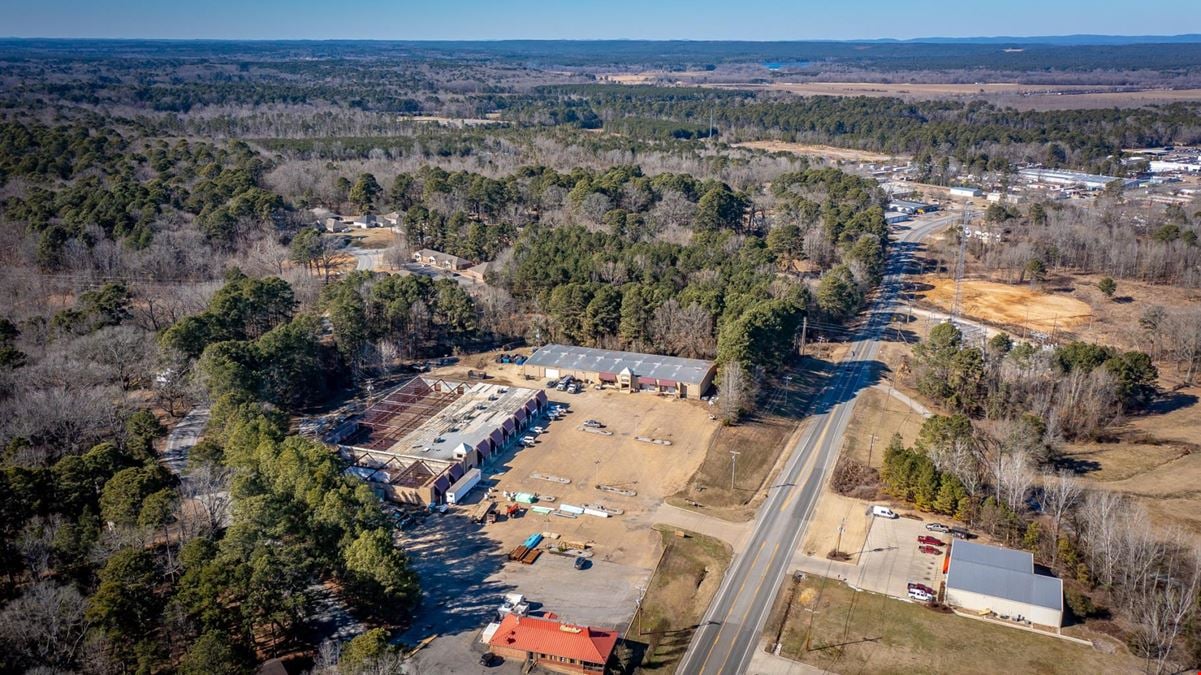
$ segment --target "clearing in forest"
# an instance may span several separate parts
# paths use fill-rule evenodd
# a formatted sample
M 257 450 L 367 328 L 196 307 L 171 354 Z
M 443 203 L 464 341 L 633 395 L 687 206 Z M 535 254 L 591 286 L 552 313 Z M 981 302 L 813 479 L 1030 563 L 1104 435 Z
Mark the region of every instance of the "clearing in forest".
M 764 150 L 770 152 L 786 152 L 803 155 L 818 156 L 832 160 L 856 161 L 865 162 L 879 162 L 908 159 L 906 155 L 890 155 L 874 152 L 826 145 L 798 143 L 775 140 L 760 140 L 732 144 L 736 147 Z
M 1083 301 L 1066 296 L 1043 293 L 1026 285 L 1015 285 L 979 280 L 963 280 L 962 284 L 961 313 L 967 317 L 999 325 L 1018 326 L 1046 332 L 1078 326 L 1092 318 L 1092 308 Z M 920 293 L 923 300 L 945 311 L 949 311 L 954 303 L 955 280 L 926 276 L 919 281 L 932 287 Z

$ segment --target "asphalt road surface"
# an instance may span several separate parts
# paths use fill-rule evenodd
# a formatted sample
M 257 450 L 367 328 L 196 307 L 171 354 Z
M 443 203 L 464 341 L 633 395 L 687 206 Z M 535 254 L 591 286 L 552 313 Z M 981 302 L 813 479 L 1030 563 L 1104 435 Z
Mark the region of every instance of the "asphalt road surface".
M 929 221 L 912 223 L 911 228 L 898 234 L 891 249 L 884 280 L 847 357 L 837 367 L 833 378 L 815 405 L 809 430 L 800 438 L 780 476 L 758 512 L 748 545 L 732 564 L 676 672 L 699 675 L 744 673 L 748 668 L 784 574 L 810 518 L 826 475 L 836 460 L 859 392 L 873 384 L 879 375 L 876 359 L 882 334 L 889 323 L 897 301 L 902 277 L 918 243 L 931 233 L 961 218 L 960 213 L 943 215 Z

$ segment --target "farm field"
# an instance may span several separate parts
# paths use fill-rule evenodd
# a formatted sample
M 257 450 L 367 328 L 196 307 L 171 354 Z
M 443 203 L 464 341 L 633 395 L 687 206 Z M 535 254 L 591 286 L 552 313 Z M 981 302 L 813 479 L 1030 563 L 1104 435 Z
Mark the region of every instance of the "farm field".
M 941 99 L 985 100 L 995 104 L 1024 109 L 1054 110 L 1059 109 L 1102 108 L 1118 106 L 1147 105 L 1201 100 L 1201 89 L 1182 89 L 1150 88 L 1127 91 L 1102 85 L 1048 85 L 1011 82 L 1005 83 L 893 83 L 871 82 L 812 82 L 800 83 L 778 82 L 768 83 L 728 82 L 698 85 L 720 88 L 788 93 L 800 96 L 855 96 L 898 97 L 910 100 Z M 648 77 L 644 82 L 654 80 Z

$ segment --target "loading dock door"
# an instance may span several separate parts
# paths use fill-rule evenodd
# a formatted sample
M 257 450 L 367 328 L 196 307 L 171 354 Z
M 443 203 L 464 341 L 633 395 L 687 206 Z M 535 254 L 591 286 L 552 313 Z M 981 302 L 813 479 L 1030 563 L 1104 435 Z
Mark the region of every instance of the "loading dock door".
M 546 377 L 553 379 L 559 378 L 560 374 L 559 369 L 551 368 L 546 368 L 545 373 Z

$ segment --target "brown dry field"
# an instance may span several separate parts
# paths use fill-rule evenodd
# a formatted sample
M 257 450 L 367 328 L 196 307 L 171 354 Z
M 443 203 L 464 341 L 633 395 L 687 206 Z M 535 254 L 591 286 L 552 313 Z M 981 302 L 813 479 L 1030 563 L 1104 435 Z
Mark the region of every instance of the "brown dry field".
M 657 531 L 665 551 L 659 565 L 649 583 L 645 598 L 631 623 L 638 636 L 633 638 L 650 644 L 639 672 L 646 673 L 671 673 L 686 650 L 693 633 L 688 627 L 697 625 L 702 618 L 732 558 L 730 546 L 716 539 L 695 533 L 685 532 L 685 537 L 676 536 L 676 529 L 662 529 Z
M 1125 107 L 1201 100 L 1201 89 L 1149 89 L 1137 91 L 1119 91 L 1103 85 L 1045 85 L 1014 83 L 894 83 L 848 82 L 772 83 L 749 83 L 698 84 L 718 88 L 780 92 L 803 96 L 848 96 L 899 97 L 907 100 L 932 99 L 980 99 L 1021 109 L 1059 109 Z
M 1115 431 L 1121 441 L 1114 443 L 1073 444 L 1065 448 L 1065 455 L 1080 467 L 1087 482 L 1129 495 L 1146 509 L 1153 523 L 1164 528 L 1178 527 L 1201 540 L 1201 447 L 1201 415 L 1198 411 L 1201 398 L 1201 387 L 1179 389 L 1172 394 L 1182 403 L 1169 411 L 1132 418 Z
M 533 531 L 553 532 L 568 540 L 593 542 L 597 558 L 645 568 L 653 568 L 660 550 L 658 534 L 650 528 L 654 513 L 666 496 L 682 489 L 699 466 L 718 423 L 709 420 L 707 407 L 693 402 L 649 395 L 590 390 L 576 396 L 553 391 L 550 400 L 569 403 L 571 412 L 561 421 L 552 422 L 533 448 L 521 448 L 508 457 L 493 479 L 494 494 L 500 499 L 500 491 L 531 492 L 556 497 L 548 506 L 598 504 L 625 510 L 625 514 L 605 519 L 584 515 L 573 519 L 527 512 L 524 517 L 487 526 L 490 536 L 500 540 L 503 550 L 516 546 Z M 606 436 L 585 432 L 578 428 L 585 419 L 601 420 L 614 435 Z M 595 490 L 596 483 L 619 486 L 637 491 L 637 496 L 629 497 Z M 571 479 L 566 485 L 530 477 L 535 472 Z M 634 440 L 635 435 L 670 440 L 671 446 L 655 445 Z
M 758 411 L 754 417 L 731 426 L 721 426 L 711 439 L 704 461 L 685 489 L 672 496 L 669 501 L 672 505 L 687 509 L 698 509 L 707 515 L 738 522 L 750 520 L 766 494 L 764 488 L 788 455 L 802 429 L 798 421 L 803 419 L 813 396 L 820 391 L 831 371 L 831 365 L 846 354 L 845 344 L 811 345 L 808 356 L 796 367 L 781 372 L 772 381 L 760 383 L 761 393 Z M 735 465 L 730 454 L 731 449 L 740 452 Z M 731 491 L 731 469 L 735 469 L 734 484 Z
M 780 631 L 783 655 L 834 673 L 1036 673 L 1043 675 L 1086 673 L 1141 673 L 1145 664 L 1112 639 L 1075 626 L 1064 631 L 1075 636 L 1099 641 L 1101 649 L 996 624 L 934 611 L 924 606 L 865 591 L 855 591 L 842 582 L 808 577 L 798 583 L 787 582 L 780 591 L 765 633 L 771 640 Z M 787 623 L 780 629 L 788 605 Z M 806 639 L 812 629 L 812 640 Z
M 1087 322 L 1092 316 L 1092 309 L 1089 304 L 1075 298 L 1044 292 L 1031 288 L 1029 284 L 1013 285 L 989 281 L 965 279 L 962 283 L 961 312 L 968 317 L 1003 326 L 1025 327 L 1045 332 L 1061 329 L 1070 329 Z M 925 275 L 917 281 L 934 287 L 918 294 L 923 300 L 945 311 L 949 311 L 954 302 L 956 287 L 953 279 Z
M 873 152 L 816 144 L 809 144 L 772 140 L 761 140 L 736 143 L 732 147 L 748 148 L 773 152 L 785 152 L 803 155 L 819 156 L 827 159 L 863 162 L 883 162 L 893 160 L 904 160 L 909 158 L 905 155 L 889 155 Z
M 353 245 L 366 249 L 383 249 L 395 244 L 398 237 L 390 228 L 385 227 L 362 230 L 355 230 L 347 234 L 351 240 Z

